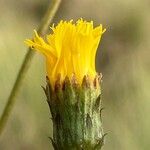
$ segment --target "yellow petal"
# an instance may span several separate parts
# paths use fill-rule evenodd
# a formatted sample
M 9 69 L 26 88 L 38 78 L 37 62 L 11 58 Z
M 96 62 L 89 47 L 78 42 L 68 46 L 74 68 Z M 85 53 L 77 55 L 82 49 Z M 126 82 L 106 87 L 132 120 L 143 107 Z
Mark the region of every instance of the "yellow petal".
M 33 39 L 34 40 L 25 40 L 25 43 L 30 47 L 40 52 L 46 56 L 46 62 L 47 74 L 49 78 L 52 85 L 54 86 L 55 82 L 59 74 L 61 77 L 61 81 L 62 83 L 65 78 L 67 75 L 70 79 L 74 75 L 75 75 L 77 79 L 79 84 L 81 84 L 84 76 L 88 75 L 92 78 L 94 78 L 96 74 L 95 65 L 95 59 L 97 48 L 99 44 L 102 34 L 107 30 L 102 28 L 102 25 L 97 26 L 99 27 L 94 28 L 93 25 L 93 21 L 87 22 L 89 21 L 86 21 L 81 18 L 75 22 L 77 23 L 73 23 L 73 20 L 68 21 L 63 21 L 61 20 L 59 24 L 56 26 L 52 25 L 51 30 L 52 28 L 52 33 L 47 35 L 46 38 L 47 42 L 44 41 L 38 34 L 34 29 L 34 31 L 35 35 Z

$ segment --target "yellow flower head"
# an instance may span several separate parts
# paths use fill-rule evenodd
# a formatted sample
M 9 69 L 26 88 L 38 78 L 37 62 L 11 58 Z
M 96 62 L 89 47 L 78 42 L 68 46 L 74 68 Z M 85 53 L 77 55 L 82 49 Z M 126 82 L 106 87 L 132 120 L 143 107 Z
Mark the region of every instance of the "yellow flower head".
M 91 78 L 94 78 L 97 73 L 96 74 L 95 65 L 95 57 L 98 45 L 101 38 L 101 36 L 105 31 L 107 29 L 102 29 L 102 25 L 97 26 L 99 27 L 94 28 L 93 25 L 93 21 L 89 22 L 82 20 L 84 19 L 80 19 L 75 23 L 74 24 L 72 20 L 68 22 L 64 21 L 60 21 L 60 22 L 56 27 L 52 26 L 51 28 L 53 32 L 52 34 L 48 34 L 46 37 L 46 43 L 41 37 L 40 38 L 35 30 L 34 33 L 35 31 L 35 36 L 33 40 L 31 40 L 27 39 L 25 42 L 27 45 L 36 50 L 41 52 L 46 58 L 47 74 L 49 78 L 51 84 L 54 85 L 59 75 L 61 83 L 65 78 L 66 76 L 70 78 L 71 79 L 73 75 L 75 75 L 79 84 L 81 84 L 84 76 L 87 75 Z

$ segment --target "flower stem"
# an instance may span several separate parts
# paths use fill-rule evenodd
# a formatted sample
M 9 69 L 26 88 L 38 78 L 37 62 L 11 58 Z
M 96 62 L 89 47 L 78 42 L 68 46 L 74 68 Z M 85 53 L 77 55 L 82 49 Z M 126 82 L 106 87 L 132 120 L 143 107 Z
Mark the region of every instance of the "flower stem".
M 29 48 L 29 49 L 24 59 L 19 71 L 15 82 L 10 94 L 8 98 L 8 100 L 1 117 L 0 120 L 0 135 L 1 135 L 4 129 L 10 115 L 12 110 L 15 103 L 16 97 L 22 84 L 24 78 L 26 73 L 28 70 L 31 63 L 31 61 L 34 55 L 34 51 Z M 51 22 L 57 11 L 60 4 L 61 0 L 53 0 L 49 7 L 48 6 L 47 12 L 46 12 L 44 17 L 38 30 L 38 34 L 41 36 L 45 34 Z

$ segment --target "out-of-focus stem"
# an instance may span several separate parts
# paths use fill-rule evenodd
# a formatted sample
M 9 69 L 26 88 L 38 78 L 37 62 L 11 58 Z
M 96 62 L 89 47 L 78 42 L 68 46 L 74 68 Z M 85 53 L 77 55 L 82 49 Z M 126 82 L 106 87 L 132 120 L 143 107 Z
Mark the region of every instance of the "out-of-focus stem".
M 10 94 L 8 98 L 7 103 L 5 107 L 1 117 L 0 120 L 0 135 L 1 135 L 7 122 L 13 108 L 15 103 L 16 97 L 21 86 L 24 78 L 28 70 L 31 63 L 31 61 L 34 55 L 34 51 L 30 49 L 29 49 L 24 59 L 19 71 L 15 82 Z M 51 22 L 57 11 L 60 4 L 61 0 L 53 0 L 49 7 L 48 6 L 47 12 L 46 12 L 44 17 L 38 30 L 38 34 L 41 36 L 45 34 Z

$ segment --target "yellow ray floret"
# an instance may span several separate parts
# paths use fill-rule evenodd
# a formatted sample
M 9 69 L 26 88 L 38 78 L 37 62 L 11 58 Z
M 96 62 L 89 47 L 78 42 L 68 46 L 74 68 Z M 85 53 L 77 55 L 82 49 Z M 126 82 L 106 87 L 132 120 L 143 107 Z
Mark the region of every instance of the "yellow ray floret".
M 54 84 L 58 77 L 58 74 L 61 78 L 61 81 L 63 81 L 67 75 L 70 79 L 73 75 L 75 75 L 79 84 L 81 84 L 84 76 L 87 75 L 92 78 L 94 78 L 96 74 L 95 65 L 95 57 L 98 45 L 100 41 L 101 37 L 101 36 L 105 31 L 107 29 L 102 29 L 102 25 L 97 26 L 99 27 L 94 28 L 93 25 L 93 21 L 89 22 L 82 20 L 84 19 L 80 19 L 75 23 L 74 24 L 72 20 L 68 22 L 64 21 L 60 21 L 60 22 L 56 27 L 52 26 L 51 28 L 53 33 L 46 36 L 46 42 L 40 37 L 39 36 L 35 30 L 35 36 L 32 40 L 28 40 L 30 39 L 25 40 L 25 43 L 32 48 L 40 52 L 45 55 L 46 59 L 47 74 L 52 85 L 54 85 Z

